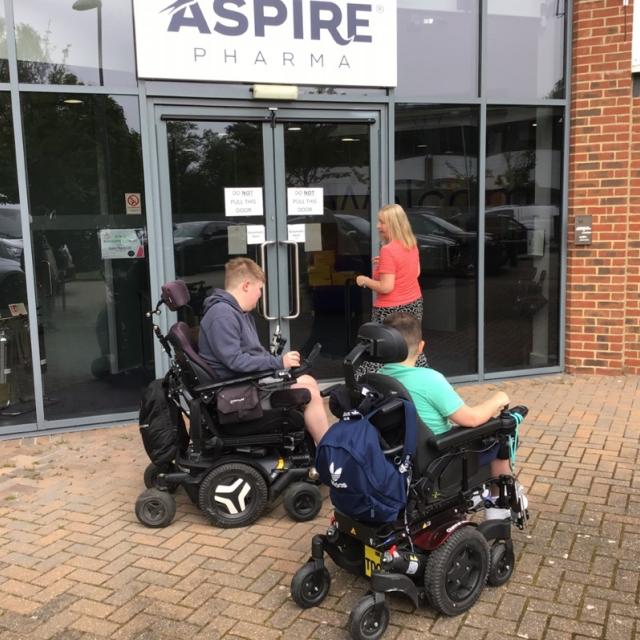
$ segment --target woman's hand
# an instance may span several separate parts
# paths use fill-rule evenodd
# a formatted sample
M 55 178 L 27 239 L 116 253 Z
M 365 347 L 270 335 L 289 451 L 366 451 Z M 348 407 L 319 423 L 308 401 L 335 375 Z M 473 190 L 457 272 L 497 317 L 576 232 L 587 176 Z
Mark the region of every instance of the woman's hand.
M 374 268 L 377 268 L 379 261 L 379 256 L 374 256 L 372 259 L 372 264 Z
M 361 275 L 360 275 L 356 277 L 356 284 L 360 287 L 364 288 L 368 285 L 366 285 L 366 281 L 368 280 L 367 276 Z

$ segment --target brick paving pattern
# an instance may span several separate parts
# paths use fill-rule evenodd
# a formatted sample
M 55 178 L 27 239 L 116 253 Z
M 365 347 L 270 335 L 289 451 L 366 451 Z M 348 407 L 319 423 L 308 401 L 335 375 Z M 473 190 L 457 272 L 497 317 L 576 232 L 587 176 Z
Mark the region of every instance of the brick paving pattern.
M 139 525 L 132 510 L 137 496 L 143 490 L 142 473 L 148 463 L 135 426 L 0 442 L 0 639 L 5 640 L 83 640 L 102 638 L 147 640 L 239 638 L 253 640 L 288 638 L 346 639 L 348 612 L 365 592 L 367 582 L 328 564 L 333 577 L 331 593 L 319 608 L 302 611 L 289 599 L 290 578 L 309 554 L 311 534 L 325 530 L 330 507 L 326 499 L 321 515 L 310 524 L 289 521 L 280 503 L 249 529 L 214 529 L 180 490 L 176 520 L 166 529 L 152 530 Z M 520 479 L 527 488 L 532 516 L 528 530 L 514 533 L 518 563 L 512 581 L 500 588 L 486 588 L 474 609 L 456 618 L 444 618 L 425 608 L 416 611 L 401 597 L 391 599 L 391 624 L 384 638 L 399 640 L 445 638 L 464 640 L 544 639 L 549 640 L 631 640 L 640 637 L 640 473 L 639 469 L 640 377 L 621 378 L 559 375 L 459 388 L 466 400 L 477 401 L 496 387 L 506 390 L 514 402 L 530 405 L 518 459 Z

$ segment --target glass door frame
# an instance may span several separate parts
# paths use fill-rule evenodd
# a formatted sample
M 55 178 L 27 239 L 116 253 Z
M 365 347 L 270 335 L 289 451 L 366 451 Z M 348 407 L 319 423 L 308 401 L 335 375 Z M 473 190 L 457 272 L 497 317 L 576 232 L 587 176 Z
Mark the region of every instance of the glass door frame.
M 157 300 L 161 284 L 174 277 L 173 235 L 166 120 L 196 120 L 243 121 L 262 122 L 264 165 L 264 195 L 265 240 L 278 240 L 279 260 L 287 260 L 287 247 L 282 241 L 287 239 L 287 208 L 285 179 L 284 130 L 282 122 L 345 122 L 366 123 L 370 125 L 369 147 L 371 190 L 371 252 L 378 246 L 378 236 L 375 224 L 375 214 L 382 204 L 388 200 L 388 180 L 383 179 L 389 175 L 389 143 L 385 134 L 388 130 L 388 107 L 383 104 L 337 104 L 333 107 L 325 103 L 280 104 L 247 102 L 228 104 L 203 100 L 171 100 L 159 98 L 147 100 L 147 113 L 150 147 L 147 151 L 155 158 L 151 167 L 151 179 L 146 185 L 150 213 L 147 221 L 152 301 Z M 288 274 L 282 269 L 278 269 L 276 286 L 270 286 L 270 311 L 274 311 L 273 296 L 278 295 L 278 307 L 285 316 L 288 305 Z M 156 374 L 160 378 L 168 369 L 168 359 L 155 340 L 154 347 Z M 164 313 L 155 319 L 164 334 L 176 318 L 175 313 Z M 280 327 L 284 337 L 289 337 L 288 321 L 282 321 Z M 275 250 L 268 256 L 268 264 L 275 264 Z M 265 135 L 265 130 L 274 127 L 273 135 Z M 278 321 L 269 322 L 271 333 Z

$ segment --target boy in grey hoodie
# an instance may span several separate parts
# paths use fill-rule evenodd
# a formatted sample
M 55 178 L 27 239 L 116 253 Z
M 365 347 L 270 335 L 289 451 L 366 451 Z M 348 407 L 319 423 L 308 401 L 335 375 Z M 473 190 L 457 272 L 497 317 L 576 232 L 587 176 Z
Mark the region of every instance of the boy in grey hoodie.
M 300 354 L 295 350 L 276 357 L 261 345 L 251 313 L 256 306 L 261 295 L 265 280 L 264 271 L 250 258 L 234 258 L 225 264 L 225 290 L 216 289 L 212 295 L 205 300 L 203 317 L 200 325 L 199 340 L 199 354 L 211 367 L 216 376 L 222 380 L 242 374 L 272 369 L 300 366 Z M 311 394 L 311 400 L 305 407 L 304 416 L 307 429 L 317 444 L 328 428 L 328 421 L 317 383 L 309 374 L 298 377 L 294 388 L 307 388 Z

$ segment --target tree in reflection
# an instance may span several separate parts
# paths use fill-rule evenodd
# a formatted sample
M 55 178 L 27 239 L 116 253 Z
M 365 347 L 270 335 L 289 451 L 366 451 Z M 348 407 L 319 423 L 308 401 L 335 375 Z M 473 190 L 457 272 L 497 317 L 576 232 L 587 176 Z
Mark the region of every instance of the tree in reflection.
M 18 192 L 16 169 L 16 162 L 14 150 L 14 138 L 12 124 L 11 104 L 9 93 L 0 93 L 0 204 L 13 203 L 17 203 L 19 199 Z

